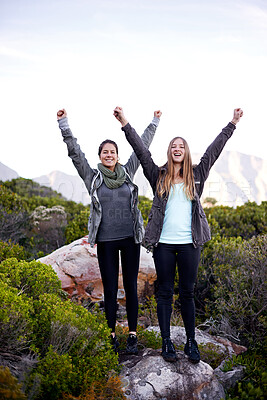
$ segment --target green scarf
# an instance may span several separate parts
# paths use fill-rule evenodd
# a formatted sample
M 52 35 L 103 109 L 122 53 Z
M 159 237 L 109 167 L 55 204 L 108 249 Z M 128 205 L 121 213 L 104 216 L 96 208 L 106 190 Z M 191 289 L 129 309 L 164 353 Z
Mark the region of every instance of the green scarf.
M 122 186 L 125 181 L 126 177 L 126 173 L 124 169 L 120 164 L 116 164 L 114 172 L 107 168 L 101 163 L 98 163 L 98 168 L 103 175 L 103 178 L 104 182 L 109 189 L 114 189 L 119 187 Z

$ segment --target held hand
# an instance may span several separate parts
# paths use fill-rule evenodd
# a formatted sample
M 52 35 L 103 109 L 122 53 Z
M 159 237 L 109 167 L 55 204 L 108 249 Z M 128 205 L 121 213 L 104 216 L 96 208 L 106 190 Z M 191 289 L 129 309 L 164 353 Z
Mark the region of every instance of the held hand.
M 155 111 L 154 112 L 154 117 L 160 118 L 162 114 L 163 113 L 159 110 Z
M 121 123 L 122 127 L 124 127 L 128 122 L 124 115 L 123 109 L 120 107 L 116 107 L 114 110 L 113 114 L 117 120 Z
M 231 122 L 235 125 L 239 122 L 240 119 L 243 115 L 243 110 L 240 108 L 236 108 L 238 109 L 234 109 L 234 113 L 233 118 Z
M 65 109 L 62 109 L 58 111 L 57 114 L 57 120 L 59 120 L 65 117 L 67 117 L 67 113 Z

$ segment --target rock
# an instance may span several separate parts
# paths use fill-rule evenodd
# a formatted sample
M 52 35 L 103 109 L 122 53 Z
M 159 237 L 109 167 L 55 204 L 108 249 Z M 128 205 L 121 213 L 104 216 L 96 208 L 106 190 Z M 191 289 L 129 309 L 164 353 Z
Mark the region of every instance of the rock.
M 123 383 L 124 390 L 126 397 L 130 400 L 174 399 L 185 400 L 205 399 L 210 400 L 220 400 L 225 398 L 224 390 L 227 390 L 234 385 L 237 381 L 241 379 L 244 373 L 244 366 L 235 367 L 233 371 L 225 372 L 221 370 L 226 359 L 235 354 L 239 354 L 247 349 L 242 346 L 238 346 L 223 338 L 217 337 L 196 329 L 196 339 L 199 344 L 205 346 L 209 344 L 214 345 L 214 351 L 224 356 L 224 360 L 220 366 L 214 370 L 210 365 L 203 361 L 198 364 L 193 364 L 188 361 L 188 357 L 184 354 L 183 350 L 177 350 L 178 361 L 175 363 L 168 363 L 160 355 L 161 350 L 146 349 L 139 352 L 138 356 L 130 356 L 120 351 L 120 362 L 123 367 L 120 375 Z M 186 341 L 185 328 L 178 326 L 171 326 L 171 338 L 178 349 L 182 349 Z M 147 330 L 159 333 L 159 326 L 150 326 Z
M 228 390 L 236 384 L 236 382 L 240 381 L 243 377 L 245 373 L 245 366 L 240 365 L 233 367 L 233 369 L 229 371 L 225 372 L 222 370 L 224 365 L 225 361 L 223 361 L 220 366 L 215 369 L 214 372 L 216 376 L 219 381 L 223 386 L 225 390 Z
M 235 385 L 235 383 L 244 376 L 245 367 L 241 366 L 235 367 L 232 371 L 224 372 L 222 371 L 225 361 L 234 355 L 240 354 L 247 350 L 246 347 L 237 345 L 224 338 L 211 335 L 196 328 L 196 340 L 199 345 L 206 346 L 210 344 L 214 345 L 214 352 L 223 356 L 223 361 L 214 371 L 209 365 L 202 361 L 198 365 L 193 365 L 187 360 L 187 356 L 181 351 L 177 351 L 178 358 L 178 363 L 175 368 L 171 364 L 164 361 L 160 355 L 161 364 L 158 364 L 157 360 L 151 357 L 159 356 L 160 351 L 149 350 L 142 353 L 140 358 L 151 358 L 144 365 L 148 372 L 150 364 L 151 376 L 147 372 L 146 382 L 154 387 L 154 397 L 147 397 L 149 399 L 191 399 L 206 399 L 208 400 L 225 398 L 221 394 L 221 387 L 227 390 Z M 133 392 L 135 396 L 139 396 L 139 388 L 133 390 L 132 386 L 142 386 L 144 382 L 137 373 L 136 369 L 132 369 L 133 365 L 138 363 L 140 370 L 142 365 L 136 356 L 131 360 L 126 358 L 126 356 L 122 356 L 120 361 L 125 367 L 122 372 L 123 379 L 128 378 L 128 387 L 125 382 L 125 391 Z M 180 326 L 171 326 L 171 338 L 177 349 L 183 349 L 186 339 L 185 329 Z M 164 374 L 167 386 L 160 389 L 159 386 L 155 386 L 153 381 L 154 377 L 153 373 L 158 373 L 161 377 L 161 372 L 155 372 L 154 367 L 154 362 L 158 366 L 164 364 Z M 190 382 L 191 398 L 187 391 L 188 377 L 192 372 L 193 376 Z M 150 326 L 146 330 L 160 333 L 159 326 Z M 183 376 L 178 376 L 172 381 L 173 374 L 180 374 Z M 182 391 L 176 392 L 178 385 Z M 157 392 L 161 393 L 161 397 L 157 397 Z M 146 397 L 137 397 L 135 398 L 140 400 Z M 177 379 L 177 383 L 175 387 L 175 379 Z M 167 373 L 166 369 L 171 369 Z M 208 393 L 211 390 L 213 394 Z M 217 395 L 222 397 L 216 397 Z
M 212 344 L 216 347 L 216 351 L 221 352 L 225 355 L 225 359 L 226 359 L 233 355 L 238 355 L 248 350 L 243 346 L 235 344 L 228 340 L 224 338 L 213 336 L 196 328 L 195 333 L 195 337 L 198 344 L 203 345 Z M 186 335 L 184 327 L 176 326 L 171 326 L 170 330 L 172 342 L 173 341 L 177 347 L 185 344 L 186 340 Z M 146 330 L 156 332 L 160 334 L 160 330 L 158 326 L 150 326 Z
M 49 255 L 48 255 L 37 260 L 48 265 L 50 264 L 57 274 L 62 284 L 62 288 L 67 291 L 70 297 L 80 298 L 80 300 L 89 298 L 93 301 L 99 301 L 103 300 L 103 289 L 101 277 L 98 264 L 96 245 L 92 249 L 87 240 L 86 236 L 58 249 Z M 154 291 L 154 282 L 157 278 L 151 253 L 147 253 L 145 249 L 141 247 L 140 267 L 138 277 L 138 298 L 141 300 L 148 296 L 152 295 Z M 125 306 L 125 293 L 123 287 L 122 275 L 120 266 L 119 280 L 118 301 Z
M 182 351 L 177 351 L 178 361 L 175 363 L 167 363 L 161 356 L 159 352 L 151 349 L 146 349 L 138 356 L 133 356 L 123 362 L 123 367 L 120 375 L 122 380 L 124 392 L 128 400 L 152 400 L 156 399 L 167 400 L 171 399 L 188 400 L 200 400 L 204 399 L 211 400 L 220 400 L 225 398 L 224 389 L 214 373 L 213 369 L 207 364 L 201 361 L 197 364 L 190 363 Z

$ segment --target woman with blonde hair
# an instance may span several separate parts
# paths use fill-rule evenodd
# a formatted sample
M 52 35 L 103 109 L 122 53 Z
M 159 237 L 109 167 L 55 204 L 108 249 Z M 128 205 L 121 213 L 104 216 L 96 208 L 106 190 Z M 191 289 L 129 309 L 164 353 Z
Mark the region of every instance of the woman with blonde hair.
M 152 188 L 154 196 L 152 207 L 149 215 L 143 243 L 146 248 L 153 251 L 153 255 L 157 276 L 158 289 L 157 294 L 157 312 L 162 339 L 162 355 L 165 360 L 172 362 L 177 360 L 175 349 L 170 337 L 170 321 L 172 310 L 173 293 L 176 265 L 178 266 L 179 282 L 179 293 L 181 305 L 181 313 L 185 328 L 187 339 L 184 350 L 190 361 L 197 364 L 200 360 L 200 355 L 195 337 L 195 317 L 194 286 L 197 276 L 198 267 L 200 259 L 201 247 L 211 238 L 208 223 L 200 201 L 200 197 L 203 191 L 204 184 L 211 168 L 221 153 L 227 141 L 232 135 L 244 112 L 239 108 L 235 109 L 233 118 L 206 150 L 198 165 L 193 167 L 189 148 L 186 140 L 178 136 L 171 140 L 167 153 L 168 161 L 164 166 L 160 167 L 155 164 L 148 149 L 143 144 L 140 138 L 124 117 L 119 107 L 114 110 L 114 115 L 121 123 L 127 139 L 133 148 L 143 168 L 144 173 Z

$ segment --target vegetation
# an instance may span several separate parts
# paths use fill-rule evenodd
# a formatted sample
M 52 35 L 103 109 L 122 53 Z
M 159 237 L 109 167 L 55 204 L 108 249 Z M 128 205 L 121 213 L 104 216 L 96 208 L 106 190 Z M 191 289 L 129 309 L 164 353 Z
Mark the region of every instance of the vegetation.
M 235 357 L 229 361 L 224 370 L 225 371 L 231 370 L 234 366 L 241 365 L 245 366 L 246 370 L 245 375 L 242 381 L 238 382 L 236 386 L 230 390 L 226 397 L 227 400 L 265 400 L 267 391 L 267 383 L 266 360 L 267 353 L 266 344 L 266 340 L 261 346 L 257 346 L 257 350 L 253 349 L 242 355 Z
M 103 315 L 96 311 L 90 313 L 84 308 L 66 299 L 66 294 L 62 291 L 60 282 L 56 274 L 51 267 L 36 261 L 28 262 L 10 258 L 0 263 L 0 347 L 5 354 L 10 354 L 18 355 L 34 353 L 38 358 L 36 366 L 31 372 L 25 385 L 25 392 L 32 399 L 60 399 L 65 392 L 77 396 L 85 392 L 93 384 L 105 384 L 112 371 L 118 371 L 117 355 L 113 352 L 109 337 L 110 333 Z
M 53 399 L 64 400 L 124 399 L 121 383 L 118 377 L 118 360 L 111 347 L 106 321 L 96 305 L 88 310 L 67 299 L 53 270 L 35 259 L 87 234 L 87 223 L 91 208 L 67 200 L 57 193 L 32 181 L 19 178 L 12 181 L 0 183 L 0 347 L 5 353 L 16 358 L 27 357 L 33 360 L 31 368 L 24 372 L 23 386 L 19 385 L 8 369 L 0 367 L 0 395 L 4 398 L 27 398 L 32 400 Z M 267 226 L 266 222 L 267 202 L 259 204 L 249 202 L 235 209 L 230 207 L 216 206 L 212 199 L 206 199 L 209 206 L 205 211 L 212 231 L 212 239 L 203 248 L 195 294 L 198 326 L 212 333 L 222 335 L 237 343 L 248 346 L 249 352 L 226 362 L 224 368 L 229 369 L 239 363 L 246 366 L 246 374 L 242 381 L 227 394 L 227 399 L 264 399 L 267 377 L 265 370 L 266 348 L 266 292 Z M 139 315 L 149 324 L 157 324 L 155 296 L 151 296 L 145 304 L 140 305 Z M 160 348 L 161 340 L 158 335 L 138 327 L 139 346 Z M 201 353 L 206 361 L 216 367 L 221 360 L 214 348 L 203 345 Z M 175 283 L 174 310 L 171 324 L 181 324 L 177 276 Z M 152 201 L 140 196 L 139 207 L 146 225 Z M 122 348 L 126 344 L 127 330 L 119 327 L 118 334 Z M 13 390 L 15 397 L 9 397 L 8 390 Z
M 15 399 L 18 400 L 25 400 L 27 399 L 25 395 L 22 391 L 21 389 L 22 385 L 18 383 L 18 380 L 13 376 L 8 368 L 4 368 L 0 365 L 0 398 L 3 400 Z
M 25 253 L 25 258 L 29 260 L 41 257 L 64 245 L 87 234 L 87 224 L 90 210 L 89 207 L 65 199 L 58 193 L 46 187 L 40 185 L 28 179 L 18 178 L 11 181 L 4 182 L 0 182 L 0 240 L 7 242 L 9 239 L 13 243 L 23 246 Z

